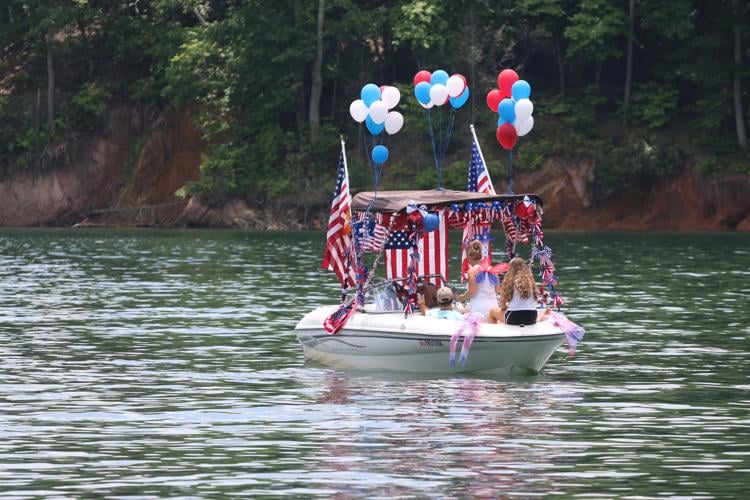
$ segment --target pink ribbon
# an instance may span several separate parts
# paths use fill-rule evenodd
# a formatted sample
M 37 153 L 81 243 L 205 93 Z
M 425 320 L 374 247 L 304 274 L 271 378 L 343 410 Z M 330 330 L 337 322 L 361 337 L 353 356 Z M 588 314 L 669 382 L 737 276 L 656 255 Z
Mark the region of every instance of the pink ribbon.
M 502 263 L 492 266 L 489 258 L 485 258 L 480 262 L 477 275 L 476 276 L 476 283 L 482 283 L 487 276 L 490 282 L 494 285 L 498 284 L 498 276 L 500 273 L 504 273 L 508 271 L 509 263 Z
M 568 353 L 570 357 L 575 356 L 576 352 L 577 343 L 583 339 L 585 331 L 582 327 L 569 320 L 565 315 L 559 312 L 551 311 L 550 316 L 554 324 L 565 333 L 568 344 Z
M 552 307 L 558 309 L 564 305 L 565 304 L 565 300 L 563 298 L 559 293 L 555 293 L 552 300 Z
M 474 338 L 478 332 L 481 324 L 484 318 L 482 314 L 478 313 L 470 313 L 465 318 L 458 330 L 452 334 L 450 341 L 449 368 L 455 368 L 455 353 L 459 337 L 463 336 L 463 342 L 461 351 L 459 357 L 459 365 L 464 366 L 468 357 L 469 351 Z

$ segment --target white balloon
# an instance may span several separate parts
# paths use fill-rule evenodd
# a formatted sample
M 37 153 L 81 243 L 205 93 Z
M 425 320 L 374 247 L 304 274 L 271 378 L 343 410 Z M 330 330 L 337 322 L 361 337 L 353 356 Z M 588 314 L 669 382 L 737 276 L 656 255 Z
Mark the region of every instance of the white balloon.
M 399 103 L 400 99 L 400 92 L 397 87 L 389 86 L 385 86 L 382 91 L 381 99 L 386 105 L 388 109 L 392 109 Z
M 384 123 L 388 113 L 388 109 L 385 103 L 381 100 L 377 100 L 371 104 L 369 110 L 369 115 L 373 122 L 379 125 Z
M 352 102 L 349 109 L 351 115 L 354 120 L 359 123 L 363 122 L 366 118 L 368 114 L 368 108 L 361 99 L 359 99 Z
M 530 117 L 533 112 L 534 107 L 532 102 L 528 99 L 524 98 L 517 101 L 514 108 L 515 112 L 516 118 L 519 122 L 523 122 L 525 120 Z
M 462 94 L 465 88 L 465 84 L 463 79 L 457 75 L 452 75 L 448 80 L 446 84 L 447 89 L 449 97 L 456 97 Z
M 533 116 L 528 116 L 524 121 L 517 122 L 516 126 L 517 134 L 519 137 L 527 135 L 533 128 L 534 122 Z
M 388 134 L 392 135 L 398 132 L 402 127 L 404 123 L 404 119 L 402 114 L 396 111 L 392 111 L 388 113 L 385 122 L 385 129 Z
M 446 101 L 448 97 L 448 91 L 445 85 L 439 84 L 435 84 L 431 86 L 430 92 L 431 102 L 438 106 L 443 105 Z

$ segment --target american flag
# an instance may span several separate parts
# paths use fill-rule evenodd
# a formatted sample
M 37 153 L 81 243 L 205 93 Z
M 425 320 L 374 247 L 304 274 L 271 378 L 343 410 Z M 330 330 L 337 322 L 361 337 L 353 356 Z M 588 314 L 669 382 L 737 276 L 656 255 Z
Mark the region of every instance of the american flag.
M 467 191 L 488 194 L 496 194 L 477 141 L 475 136 L 472 145 L 472 151 L 469 166 L 467 184 Z
M 373 217 L 366 217 L 361 214 L 358 215 L 359 220 L 354 225 L 357 237 L 359 238 L 361 249 L 366 252 L 379 252 L 383 246 L 388 230 L 385 226 L 381 224 Z
M 420 257 L 417 271 L 417 275 L 440 274 L 448 281 L 448 233 L 445 218 L 445 208 L 438 213 L 440 222 L 439 227 L 431 232 L 423 232 L 417 246 Z M 385 245 L 385 260 L 386 274 L 388 279 L 407 277 L 412 243 L 409 231 L 393 231 Z M 430 278 L 429 281 L 439 285 L 443 285 L 438 278 Z
M 343 328 L 354 311 L 354 308 L 352 304 L 347 304 L 349 305 L 342 304 L 338 309 L 324 320 L 324 329 L 330 334 L 336 334 Z
M 494 195 L 496 193 L 487 169 L 477 140 L 472 128 L 473 141 L 472 150 L 468 172 L 467 191 Z M 489 230 L 490 224 L 478 224 L 473 222 L 470 213 L 469 217 L 464 227 L 462 239 L 462 281 L 466 279 L 469 265 L 466 255 L 466 248 L 469 242 L 482 232 Z M 491 250 L 489 242 L 483 242 L 483 254 L 491 255 Z
M 356 268 L 351 262 L 354 256 L 349 253 L 352 248 L 351 233 L 351 199 L 349 191 L 349 182 L 344 147 L 342 141 L 342 150 L 340 156 L 336 184 L 328 223 L 326 247 L 321 267 L 335 272 L 343 288 L 356 285 Z

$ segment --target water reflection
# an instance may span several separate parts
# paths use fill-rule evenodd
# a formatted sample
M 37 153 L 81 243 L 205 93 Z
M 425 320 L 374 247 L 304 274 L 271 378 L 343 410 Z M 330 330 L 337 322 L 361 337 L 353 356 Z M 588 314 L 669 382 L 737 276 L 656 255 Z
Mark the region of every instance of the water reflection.
M 319 235 L 199 231 L 103 231 L 13 230 L 0 232 L 0 485 L 4 497 L 174 496 L 409 497 L 478 497 L 560 495 L 671 497 L 743 497 L 750 463 L 748 353 L 750 274 L 746 263 L 749 235 L 720 235 L 548 233 L 570 314 L 588 330 L 577 357 L 569 359 L 561 348 L 540 376 L 503 378 L 405 375 L 333 370 L 304 362 L 292 330 L 297 319 L 317 304 L 337 300 L 335 281 L 318 269 L 323 242 Z

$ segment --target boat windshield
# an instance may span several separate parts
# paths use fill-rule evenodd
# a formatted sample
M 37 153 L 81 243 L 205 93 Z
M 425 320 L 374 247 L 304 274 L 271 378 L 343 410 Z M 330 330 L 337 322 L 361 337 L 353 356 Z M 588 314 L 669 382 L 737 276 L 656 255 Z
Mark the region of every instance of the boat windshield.
M 396 292 L 395 286 L 391 283 L 385 283 L 381 286 L 373 286 L 367 293 L 365 302 L 368 304 L 373 304 L 375 312 L 387 312 L 400 311 L 403 309 L 403 305 Z

